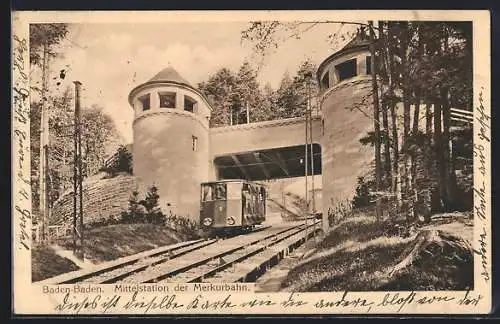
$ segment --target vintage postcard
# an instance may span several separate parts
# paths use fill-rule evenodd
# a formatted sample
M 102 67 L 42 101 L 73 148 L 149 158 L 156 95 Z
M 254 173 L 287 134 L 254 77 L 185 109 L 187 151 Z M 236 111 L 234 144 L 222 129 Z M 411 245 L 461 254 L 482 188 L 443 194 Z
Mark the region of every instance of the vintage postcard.
M 486 314 L 492 308 L 491 165 L 490 15 L 488 11 L 285 11 L 13 12 L 12 41 L 13 311 L 19 315 L 80 315 L 287 314 Z

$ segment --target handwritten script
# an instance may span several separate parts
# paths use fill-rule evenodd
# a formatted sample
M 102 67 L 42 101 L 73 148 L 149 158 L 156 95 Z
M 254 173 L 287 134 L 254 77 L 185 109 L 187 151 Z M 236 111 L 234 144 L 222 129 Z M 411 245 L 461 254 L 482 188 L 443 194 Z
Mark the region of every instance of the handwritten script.
M 479 95 L 479 104 L 475 110 L 476 120 L 480 127 L 475 127 L 478 140 L 474 142 L 474 162 L 475 168 L 474 190 L 475 200 L 474 205 L 475 215 L 477 216 L 481 230 L 480 238 L 478 239 L 479 247 L 473 251 L 480 256 L 482 269 L 480 274 L 484 281 L 488 282 L 490 279 L 488 253 L 488 235 L 487 228 L 488 224 L 487 213 L 488 200 L 487 193 L 488 195 L 487 181 L 490 175 L 487 163 L 487 153 L 486 148 L 490 141 L 490 116 L 485 108 L 483 93 L 484 88 L 482 86 Z
M 226 311 L 254 312 L 280 310 L 299 312 L 312 309 L 334 312 L 345 310 L 358 310 L 362 312 L 394 312 L 413 311 L 421 306 L 430 305 L 451 304 L 457 307 L 466 306 L 474 307 L 478 305 L 483 296 L 469 291 L 464 292 L 462 296 L 450 295 L 436 295 L 431 292 L 412 292 L 384 293 L 382 298 L 378 297 L 366 297 L 359 293 L 352 293 L 347 291 L 330 298 L 319 298 L 297 293 L 290 293 L 286 298 L 278 299 L 272 298 L 268 295 L 254 294 L 239 295 L 239 298 L 231 294 L 213 295 L 198 295 L 189 297 L 185 295 L 140 293 L 107 295 L 101 294 L 93 295 L 66 293 L 54 308 L 57 313 L 72 313 L 76 314 L 85 313 L 140 313 L 144 314 L 189 312 L 194 313 L 214 313 Z
M 12 91 L 13 95 L 13 139 L 16 186 L 14 214 L 18 221 L 17 238 L 19 248 L 28 250 L 30 249 L 31 233 L 28 232 L 28 225 L 31 221 L 31 212 L 25 206 L 29 208 L 31 187 L 30 189 L 30 165 L 29 152 L 30 148 L 29 129 L 29 95 L 28 70 L 29 68 L 27 39 L 13 35 L 13 86 Z

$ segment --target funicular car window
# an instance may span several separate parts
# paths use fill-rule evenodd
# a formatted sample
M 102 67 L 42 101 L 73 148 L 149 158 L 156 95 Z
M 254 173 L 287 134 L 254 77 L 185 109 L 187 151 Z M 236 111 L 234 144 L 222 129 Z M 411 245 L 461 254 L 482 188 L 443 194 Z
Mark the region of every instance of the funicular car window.
M 242 189 L 242 200 L 243 208 L 244 212 L 246 215 L 253 214 L 252 206 L 253 204 L 253 200 L 251 188 L 250 184 L 244 183 Z
M 202 197 L 201 199 L 203 202 L 213 200 L 213 194 L 212 185 L 210 184 L 205 184 L 203 185 L 202 186 Z
M 226 200 L 227 196 L 227 187 L 225 183 L 216 183 L 218 184 L 214 184 L 214 200 Z
M 221 200 L 226 200 L 227 195 L 227 191 L 226 184 L 224 183 L 214 183 L 210 184 L 204 184 L 202 187 L 202 201 Z

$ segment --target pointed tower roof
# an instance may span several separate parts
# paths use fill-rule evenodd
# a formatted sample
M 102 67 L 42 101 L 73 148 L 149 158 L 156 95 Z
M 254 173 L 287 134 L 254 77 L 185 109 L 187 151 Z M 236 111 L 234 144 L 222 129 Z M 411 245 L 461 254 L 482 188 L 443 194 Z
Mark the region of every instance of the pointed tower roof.
M 336 52 L 332 54 L 323 61 L 319 66 L 317 70 L 317 76 L 319 81 L 319 74 L 323 70 L 324 66 L 328 65 L 331 61 L 336 59 L 346 54 L 361 51 L 369 51 L 370 41 L 369 36 L 364 29 L 357 32 L 353 39 L 349 41 L 346 45 Z
M 339 52 L 345 51 L 345 50 L 353 48 L 360 47 L 369 46 L 370 44 L 369 36 L 363 31 L 361 31 L 356 34 L 354 38 L 345 45 Z
M 169 66 L 159 72 L 148 81 L 145 83 L 167 82 L 172 82 L 186 85 L 190 87 L 192 87 L 192 85 L 183 78 L 173 67 L 169 65 Z
M 192 85 L 185 79 L 169 64 L 168 66 L 159 72 L 146 82 L 138 85 L 130 91 L 128 98 L 129 103 L 132 107 L 132 99 L 136 92 L 144 87 L 150 85 L 158 84 L 171 83 L 186 87 L 190 89 L 196 93 L 200 96 L 207 102 L 208 106 L 210 106 L 208 100 L 202 92 L 198 89 Z M 212 109 L 211 107 L 208 108 Z

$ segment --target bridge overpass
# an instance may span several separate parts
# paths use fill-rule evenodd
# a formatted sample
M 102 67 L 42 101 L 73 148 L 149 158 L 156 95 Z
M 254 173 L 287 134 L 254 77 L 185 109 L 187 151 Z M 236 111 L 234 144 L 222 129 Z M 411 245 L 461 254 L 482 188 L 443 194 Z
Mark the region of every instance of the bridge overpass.
M 305 117 L 285 119 L 214 128 L 210 129 L 210 152 L 213 171 L 212 180 L 229 179 L 266 180 L 272 179 L 305 176 Z M 321 151 L 322 123 L 320 115 L 312 118 L 312 133 L 314 174 L 321 174 Z M 308 175 L 312 174 L 309 155 L 308 159 L 309 169 Z

